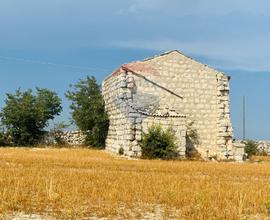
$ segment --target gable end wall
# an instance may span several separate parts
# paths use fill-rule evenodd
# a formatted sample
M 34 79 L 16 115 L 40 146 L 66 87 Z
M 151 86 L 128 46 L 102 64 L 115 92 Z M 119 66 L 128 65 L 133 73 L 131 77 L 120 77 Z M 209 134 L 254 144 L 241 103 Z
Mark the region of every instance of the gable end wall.
M 131 142 L 135 139 L 131 131 L 133 125 L 125 112 L 129 107 L 124 104 L 128 99 L 132 103 L 138 99 L 140 103 L 142 97 L 150 98 L 153 102 L 153 108 L 168 108 L 173 109 L 177 112 L 186 115 L 186 128 L 189 125 L 198 132 L 199 143 L 194 146 L 199 153 L 204 157 L 216 157 L 219 159 L 224 159 L 229 156 L 232 149 L 232 128 L 230 119 L 229 102 L 229 81 L 226 75 L 182 55 L 177 52 L 173 52 L 169 54 L 144 61 L 143 63 L 152 67 L 158 74 L 153 74 L 150 72 L 140 72 L 141 77 L 124 71 L 120 74 L 107 78 L 103 83 L 103 92 L 106 105 L 110 118 L 111 122 L 109 134 L 107 142 L 107 149 L 116 152 L 120 145 L 126 147 L 127 150 L 132 148 L 123 145 Z M 122 102 L 118 99 L 117 105 L 116 98 L 123 95 L 128 96 L 120 109 L 116 106 Z M 126 129 L 121 131 L 116 131 L 115 126 L 121 125 Z M 127 75 L 132 75 L 132 80 L 128 82 Z M 122 135 L 122 140 L 116 140 L 117 135 Z M 129 86 L 123 85 L 129 82 Z M 139 151 L 138 146 L 134 149 Z M 168 92 L 169 89 L 173 94 Z

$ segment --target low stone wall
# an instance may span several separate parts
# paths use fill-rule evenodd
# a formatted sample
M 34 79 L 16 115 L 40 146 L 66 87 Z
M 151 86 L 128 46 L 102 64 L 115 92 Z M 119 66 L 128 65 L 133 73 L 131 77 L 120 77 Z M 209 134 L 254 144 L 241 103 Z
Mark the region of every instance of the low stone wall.
M 259 153 L 267 153 L 265 154 L 270 155 L 270 141 L 265 141 L 261 140 L 263 141 L 256 141 L 257 147 L 257 151 L 258 149 Z
M 236 141 L 232 143 L 232 149 L 231 154 L 232 152 L 230 159 L 231 157 L 234 161 L 238 162 L 242 162 L 246 160 L 245 149 L 245 144 L 240 141 Z
M 76 146 L 83 145 L 85 141 L 86 135 L 82 134 L 84 133 L 80 131 L 58 131 L 54 132 L 49 132 L 44 138 L 41 143 L 41 144 L 50 145 L 61 144 L 65 144 L 73 146 Z
M 83 145 L 85 141 L 86 135 L 82 134 L 84 133 L 80 131 L 66 131 L 59 133 L 59 137 L 62 139 L 65 144 L 72 145 Z

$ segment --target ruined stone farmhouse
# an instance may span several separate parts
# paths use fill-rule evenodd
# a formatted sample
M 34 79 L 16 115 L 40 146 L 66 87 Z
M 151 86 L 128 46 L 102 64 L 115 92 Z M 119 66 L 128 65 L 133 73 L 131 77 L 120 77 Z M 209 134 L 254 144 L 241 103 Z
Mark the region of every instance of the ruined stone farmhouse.
M 124 64 L 104 80 L 102 86 L 103 94 L 107 111 L 110 119 L 110 125 L 108 135 L 106 142 L 106 149 L 117 154 L 121 147 L 124 151 L 124 155 L 139 157 L 141 153 L 140 142 L 142 138 L 142 132 L 146 132 L 151 125 L 156 124 L 160 124 L 164 129 L 171 127 L 175 132 L 177 139 L 178 154 L 183 157 L 190 152 L 197 152 L 204 158 L 231 159 L 241 160 L 244 151 L 233 145 L 233 131 L 230 117 L 229 100 L 229 83 L 230 77 L 177 51 L 171 51 L 160 55 L 140 61 Z

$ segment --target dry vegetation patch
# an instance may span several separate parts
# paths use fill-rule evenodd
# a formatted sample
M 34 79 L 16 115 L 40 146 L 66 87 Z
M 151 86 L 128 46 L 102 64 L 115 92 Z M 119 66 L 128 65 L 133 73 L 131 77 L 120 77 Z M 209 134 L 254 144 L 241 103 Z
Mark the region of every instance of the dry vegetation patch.
M 130 219 L 154 218 L 189 219 L 238 219 L 256 215 L 267 216 L 270 211 L 270 163 L 247 163 L 243 164 L 229 163 L 216 163 L 177 161 L 170 161 L 128 160 L 110 155 L 103 151 L 80 149 L 53 149 L 1 148 L 0 153 L 0 215 L 7 216 L 16 213 L 24 213 L 41 214 L 60 219 L 74 219 L 94 217 L 109 219 L 115 218 Z

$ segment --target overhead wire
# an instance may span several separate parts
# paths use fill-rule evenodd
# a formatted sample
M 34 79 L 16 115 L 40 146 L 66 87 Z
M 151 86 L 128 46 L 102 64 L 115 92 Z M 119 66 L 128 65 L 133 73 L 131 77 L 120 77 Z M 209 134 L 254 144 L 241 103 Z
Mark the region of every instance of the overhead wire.
M 4 56 L 0 56 L 1 61 L 2 60 L 5 60 L 19 62 L 29 63 L 45 65 L 50 66 L 54 66 L 77 69 L 93 71 L 111 71 L 111 70 L 103 68 L 95 67 L 88 67 L 76 65 L 63 64 L 51 62 L 46 61 L 36 60 L 21 58 L 10 57 Z

